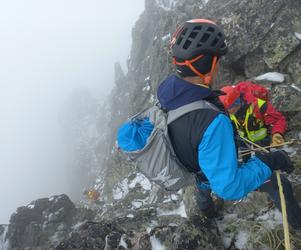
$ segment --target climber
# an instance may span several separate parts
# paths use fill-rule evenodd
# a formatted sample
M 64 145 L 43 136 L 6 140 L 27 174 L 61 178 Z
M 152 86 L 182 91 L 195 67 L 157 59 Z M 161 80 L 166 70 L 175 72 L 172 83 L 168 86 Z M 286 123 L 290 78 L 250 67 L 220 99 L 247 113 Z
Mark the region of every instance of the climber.
M 276 110 L 268 100 L 260 99 L 253 95 L 250 91 L 246 93 L 239 91 L 239 87 L 243 84 L 247 87 L 249 83 L 252 86 L 257 86 L 248 82 L 242 82 L 235 86 L 224 86 L 221 90 L 226 94 L 219 97 L 225 108 L 229 112 L 231 120 L 241 136 L 245 137 L 251 141 L 263 146 L 268 146 L 270 143 L 273 147 L 284 143 L 283 135 L 284 135 L 286 128 L 286 121 L 284 116 L 280 112 Z
M 96 189 L 92 188 L 93 189 L 86 190 L 85 189 L 84 194 L 90 202 L 95 203 L 97 203 L 99 199 L 100 195 L 98 191 Z
M 215 22 L 205 19 L 194 19 L 186 22 L 178 28 L 172 37 L 170 44 L 174 63 L 179 76 L 172 75 L 166 78 L 159 86 L 157 96 L 163 110 L 168 111 L 173 110 L 198 100 L 204 100 L 215 106 L 216 108 L 194 110 L 186 114 L 169 124 L 169 136 L 177 156 L 189 172 L 202 172 L 198 176 L 196 197 L 200 208 L 205 216 L 212 217 L 216 215 L 216 207 L 210 195 L 211 190 L 219 197 L 226 200 L 238 200 L 246 196 L 249 192 L 257 190 L 269 193 L 276 205 L 280 210 L 278 187 L 274 170 L 290 172 L 294 169 L 286 152 L 280 150 L 268 153 L 261 153 L 250 158 L 246 163 L 238 164 L 233 128 L 229 118 L 224 112 L 223 106 L 219 100 L 220 92 L 211 89 L 215 77 L 218 71 L 219 60 L 227 53 L 227 47 L 222 29 Z M 301 210 L 293 194 L 291 185 L 286 178 L 282 176 L 283 185 L 287 203 L 288 219 L 289 223 L 296 228 L 301 228 Z M 280 133 L 285 131 L 279 129 Z

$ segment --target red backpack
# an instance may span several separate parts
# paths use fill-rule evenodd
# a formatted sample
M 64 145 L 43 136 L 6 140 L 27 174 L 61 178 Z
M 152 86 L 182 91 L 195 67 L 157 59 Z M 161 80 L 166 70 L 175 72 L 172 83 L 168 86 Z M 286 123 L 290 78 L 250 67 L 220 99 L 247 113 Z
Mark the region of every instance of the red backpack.
M 239 82 L 235 87 L 240 93 L 244 94 L 245 100 L 247 100 L 249 102 L 253 102 L 255 98 L 258 98 L 264 100 L 268 100 L 268 89 L 258 84 L 256 84 L 252 82 Z

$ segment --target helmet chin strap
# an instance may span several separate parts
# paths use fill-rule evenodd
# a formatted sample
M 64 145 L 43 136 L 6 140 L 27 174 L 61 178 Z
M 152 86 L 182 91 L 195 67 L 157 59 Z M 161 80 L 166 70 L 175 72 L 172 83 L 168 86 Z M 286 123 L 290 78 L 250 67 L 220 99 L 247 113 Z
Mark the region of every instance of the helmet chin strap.
M 203 80 L 203 84 L 207 86 L 209 86 L 211 83 L 214 70 L 216 68 L 217 60 L 217 56 L 214 56 L 213 59 L 211 67 L 210 72 L 206 74 L 203 74 L 196 69 L 196 68 L 191 64 L 202 58 L 205 55 L 200 55 L 195 58 L 190 60 L 186 60 L 183 62 L 177 62 L 175 58 L 173 56 L 173 64 L 182 66 L 186 66 L 190 68 L 193 72 Z

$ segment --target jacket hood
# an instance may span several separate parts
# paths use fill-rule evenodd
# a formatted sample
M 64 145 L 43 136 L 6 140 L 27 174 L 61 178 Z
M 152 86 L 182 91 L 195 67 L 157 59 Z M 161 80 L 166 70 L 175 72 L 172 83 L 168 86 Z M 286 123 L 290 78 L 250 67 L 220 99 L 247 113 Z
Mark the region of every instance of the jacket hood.
M 168 111 L 176 109 L 182 106 L 193 102 L 199 100 L 204 99 L 209 96 L 213 94 L 212 90 L 208 88 L 192 84 L 174 75 L 171 75 L 162 82 L 159 87 L 157 93 L 157 97 L 160 103 L 162 108 Z

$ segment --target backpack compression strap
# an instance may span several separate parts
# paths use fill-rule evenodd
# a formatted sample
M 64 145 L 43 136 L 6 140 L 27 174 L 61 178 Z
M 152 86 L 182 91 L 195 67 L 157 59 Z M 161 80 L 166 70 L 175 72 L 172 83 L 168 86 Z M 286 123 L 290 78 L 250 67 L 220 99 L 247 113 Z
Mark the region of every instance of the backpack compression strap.
M 192 111 L 200 109 L 212 109 L 218 111 L 220 110 L 214 105 L 213 104 L 203 100 L 199 100 L 185 105 L 178 108 L 174 110 L 169 111 L 168 114 L 167 124 L 169 124 L 171 123 L 182 116 Z

